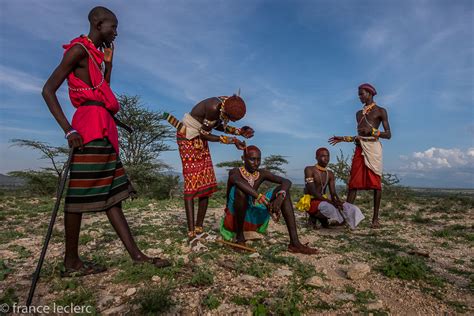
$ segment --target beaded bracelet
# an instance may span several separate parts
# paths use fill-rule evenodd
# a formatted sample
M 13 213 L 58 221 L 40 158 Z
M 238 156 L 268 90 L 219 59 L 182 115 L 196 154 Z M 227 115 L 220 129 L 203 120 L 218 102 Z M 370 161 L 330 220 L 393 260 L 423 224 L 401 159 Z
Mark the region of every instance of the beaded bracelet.
M 284 199 L 286 198 L 286 194 L 287 194 L 285 190 L 280 190 L 280 191 L 276 193 L 276 195 L 277 197 L 281 195 L 282 195 Z
M 380 130 L 373 128 L 372 127 L 372 131 L 371 135 L 377 137 L 379 137 L 381 133 Z
M 74 133 L 76 133 L 78 132 L 74 129 L 72 129 L 65 134 L 65 139 L 69 139 L 67 138 Z
M 220 143 L 225 144 L 234 144 L 236 140 L 237 139 L 233 137 L 229 137 L 227 136 L 221 135 L 219 138 Z

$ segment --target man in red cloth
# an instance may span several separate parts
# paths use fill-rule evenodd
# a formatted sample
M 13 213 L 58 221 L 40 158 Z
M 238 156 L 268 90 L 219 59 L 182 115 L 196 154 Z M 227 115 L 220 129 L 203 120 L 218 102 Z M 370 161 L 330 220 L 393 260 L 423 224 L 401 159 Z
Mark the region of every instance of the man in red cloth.
M 69 185 L 66 196 L 64 221 L 66 246 L 64 263 L 65 269 L 63 276 L 75 275 L 79 276 L 102 272 L 105 268 L 92 263 L 85 262 L 80 259 L 78 251 L 78 243 L 82 214 L 88 212 L 104 211 L 130 255 L 135 263 L 149 262 L 161 268 L 170 264 L 167 260 L 148 257 L 140 251 L 135 242 L 122 210 L 121 201 L 129 197 L 132 190 L 119 157 L 118 131 L 113 117 L 119 110 L 119 104 L 110 87 L 113 53 L 113 42 L 117 34 L 118 20 L 113 12 L 103 7 L 96 7 L 89 12 L 90 31 L 88 36 L 83 35 L 72 40 L 70 44 L 64 45 L 65 51 L 63 59 L 46 82 L 42 94 L 50 111 L 64 132 L 70 147 L 74 148 L 71 164 Z M 67 78 L 70 100 L 76 110 L 71 124 L 67 121 L 56 96 L 56 91 Z M 102 62 L 106 65 L 102 74 Z
M 382 170 L 382 147 L 379 138 L 390 139 L 391 135 L 387 111 L 375 103 L 373 98 L 377 93 L 376 89 L 367 82 L 359 86 L 358 91 L 359 98 L 362 104 L 364 104 L 363 108 L 356 113 L 357 128 L 358 136 L 334 136 L 329 139 L 329 144 L 334 145 L 340 142 L 355 142 L 356 146 L 355 152 L 353 157 L 349 185 L 349 190 L 347 198 L 347 202 L 353 204 L 356 198 L 357 190 L 374 190 L 374 210 L 372 222 L 372 228 L 380 228 L 379 218 L 378 220 L 382 188 L 381 184 Z M 380 124 L 382 124 L 384 131 L 379 130 Z
M 205 236 L 203 229 L 204 218 L 207 210 L 209 198 L 217 189 L 216 179 L 209 149 L 208 142 L 219 142 L 223 144 L 232 144 L 241 150 L 245 148 L 245 143 L 235 136 L 242 136 L 246 138 L 252 138 L 254 133 L 253 129 L 247 126 L 236 128 L 228 125 L 228 121 L 237 121 L 243 118 L 246 112 L 246 104 L 240 96 L 234 95 L 229 97 L 225 96 L 208 98 L 197 103 L 190 112 L 185 114 L 181 123 L 172 116 L 166 113 L 169 122 L 177 128 L 177 141 L 183 168 L 184 186 L 184 198 L 188 230 L 188 237 L 192 248 L 198 242 L 200 238 Z M 194 215 L 194 201 L 197 197 L 198 201 L 198 211 L 196 221 Z M 217 135 L 211 134 L 214 129 L 234 136 Z

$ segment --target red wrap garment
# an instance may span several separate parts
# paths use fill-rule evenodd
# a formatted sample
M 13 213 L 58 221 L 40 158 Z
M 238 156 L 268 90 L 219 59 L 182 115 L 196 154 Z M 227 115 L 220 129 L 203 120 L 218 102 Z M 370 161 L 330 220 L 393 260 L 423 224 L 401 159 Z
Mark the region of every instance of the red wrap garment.
M 89 51 L 88 68 L 91 82 L 94 89 L 80 79 L 72 71 L 67 77 L 69 89 L 69 94 L 72 105 L 77 109 L 73 116 L 72 127 L 80 134 L 83 139 L 83 143 L 86 144 L 96 139 L 102 139 L 107 137 L 117 153 L 119 152 L 118 135 L 117 127 L 112 116 L 107 110 L 115 114 L 119 111 L 120 107 L 118 102 L 108 83 L 106 82 L 102 73 L 99 68 L 104 59 L 104 54 L 96 48 L 92 42 L 85 36 L 81 36 L 72 40 L 70 44 L 62 45 L 66 52 L 74 46 L 82 44 Z M 101 102 L 105 105 L 106 109 L 100 106 L 80 106 L 86 101 L 97 101 Z
M 381 184 L 381 177 L 378 175 L 368 167 L 365 164 L 362 147 L 359 145 L 357 145 L 355 151 L 352 162 L 349 183 L 348 185 L 350 189 L 367 190 L 371 189 L 380 190 L 382 189 Z

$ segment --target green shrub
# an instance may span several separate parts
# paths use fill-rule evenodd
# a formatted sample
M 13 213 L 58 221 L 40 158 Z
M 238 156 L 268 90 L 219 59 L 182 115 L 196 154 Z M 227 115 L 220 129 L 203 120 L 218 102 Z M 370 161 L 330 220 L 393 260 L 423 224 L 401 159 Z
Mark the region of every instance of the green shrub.
M 425 279 L 430 271 L 429 267 L 425 263 L 424 261 L 416 257 L 408 256 L 392 256 L 387 258 L 384 264 L 380 268 L 381 272 L 385 275 L 391 278 L 396 277 L 403 280 L 416 280 Z
M 32 194 L 43 195 L 51 195 L 55 194 L 57 188 L 58 182 L 58 176 L 51 171 L 43 170 L 39 171 L 31 170 L 27 170 L 25 171 L 17 171 L 9 172 L 8 175 L 24 179 L 26 181 L 26 185 L 25 189 Z
M 3 293 L 3 294 L 0 298 L 0 305 L 6 304 L 11 307 L 14 303 L 18 303 L 19 301 L 18 297 L 16 294 L 14 289 L 12 288 L 7 288 Z
M 172 298 L 171 295 L 172 288 L 170 284 L 161 284 L 150 287 L 147 287 L 140 290 L 133 301 L 133 303 L 139 305 L 142 313 L 146 315 L 156 315 L 168 311 L 175 303 Z
M 4 264 L 4 260 L 0 260 L 0 281 L 1 281 L 5 280 L 6 276 L 11 272 L 11 269 L 7 267 L 5 263 Z
M 220 304 L 219 298 L 214 295 L 210 293 L 203 299 L 202 304 L 205 306 L 210 310 L 216 309 L 221 303 Z
M 197 286 L 204 286 L 213 284 L 214 281 L 212 272 L 206 268 L 198 267 L 196 268 L 195 269 L 194 274 L 190 282 L 190 285 Z
M 90 306 L 93 313 L 84 313 L 84 315 L 97 315 L 95 308 L 95 301 L 94 294 L 92 291 L 81 286 L 79 286 L 75 291 L 71 292 L 67 292 L 60 299 L 55 302 L 57 306 L 69 306 L 72 304 L 76 306 Z

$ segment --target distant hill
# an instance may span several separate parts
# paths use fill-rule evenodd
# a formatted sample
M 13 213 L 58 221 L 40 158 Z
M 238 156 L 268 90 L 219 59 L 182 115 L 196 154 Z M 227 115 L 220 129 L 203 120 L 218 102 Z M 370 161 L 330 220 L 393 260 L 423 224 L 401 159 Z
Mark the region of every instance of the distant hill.
M 6 175 L 0 174 L 0 187 L 18 187 L 23 186 L 26 182 L 26 181 L 20 178 L 8 176 Z

